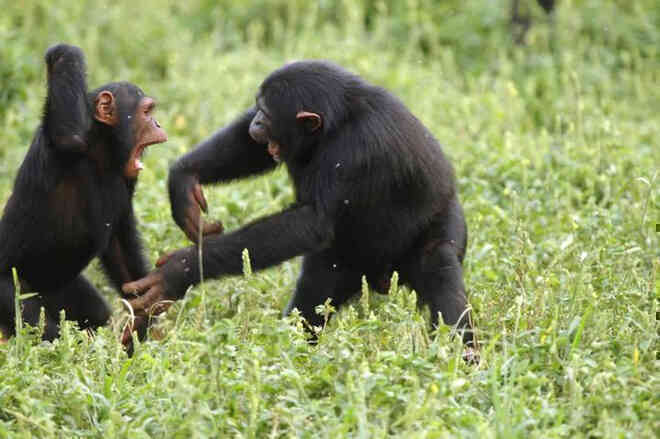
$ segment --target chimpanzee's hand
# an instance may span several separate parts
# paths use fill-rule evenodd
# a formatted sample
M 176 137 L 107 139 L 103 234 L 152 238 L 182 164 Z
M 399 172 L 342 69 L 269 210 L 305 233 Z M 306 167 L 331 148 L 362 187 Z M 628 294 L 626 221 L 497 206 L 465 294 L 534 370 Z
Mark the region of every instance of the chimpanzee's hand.
M 198 242 L 199 236 L 201 211 L 206 213 L 208 209 L 207 203 L 200 184 L 196 176 L 186 175 L 178 178 L 170 177 L 170 194 L 172 213 L 175 221 L 178 225 L 192 242 Z M 222 222 L 208 223 L 204 221 L 201 224 L 202 236 L 222 233 L 223 227 Z
M 65 44 L 58 44 L 48 48 L 45 55 L 45 61 L 51 74 L 62 71 L 60 70 L 65 68 L 65 72 L 69 72 L 73 69 L 78 70 L 85 70 L 85 62 L 82 50 L 78 47 Z
M 132 331 L 137 331 L 138 339 L 145 340 L 150 321 L 149 315 L 134 315 L 132 321 L 128 322 L 124 329 L 122 336 L 121 341 L 129 357 L 133 355 L 134 351 L 134 347 L 132 335 Z
M 133 323 L 126 326 L 122 338 L 122 343 L 132 352 L 132 332 L 137 331 L 140 339 L 145 339 L 146 331 L 151 317 L 164 313 L 174 301 L 183 297 L 188 287 L 197 282 L 198 274 L 195 269 L 197 265 L 194 259 L 194 249 L 188 248 L 170 253 L 160 258 L 156 263 L 157 269 L 151 272 L 143 278 L 123 285 L 122 290 L 127 295 L 133 295 L 137 297 L 128 301 L 135 317 Z

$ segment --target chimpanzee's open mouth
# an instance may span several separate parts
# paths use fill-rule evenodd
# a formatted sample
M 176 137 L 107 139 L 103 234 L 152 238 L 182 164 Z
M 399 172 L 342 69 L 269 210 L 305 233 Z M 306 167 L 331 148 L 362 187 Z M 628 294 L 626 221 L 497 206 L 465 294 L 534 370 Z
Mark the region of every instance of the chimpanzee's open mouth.
M 144 169 L 144 165 L 142 161 L 141 160 L 144 153 L 149 144 L 144 144 L 146 145 L 140 145 L 135 148 L 134 153 L 131 159 L 133 167 L 139 172 L 140 170 Z
M 144 169 L 144 163 L 142 162 L 142 158 L 145 152 L 146 148 L 154 144 L 161 143 L 157 141 L 150 142 L 140 145 L 136 146 L 133 150 L 126 166 L 126 175 L 130 177 L 137 177 L 140 171 Z
M 146 148 L 146 146 L 138 146 L 136 149 L 135 153 L 135 157 L 133 161 L 133 165 L 135 169 L 140 170 L 144 169 L 144 165 L 141 160 L 143 155 Z

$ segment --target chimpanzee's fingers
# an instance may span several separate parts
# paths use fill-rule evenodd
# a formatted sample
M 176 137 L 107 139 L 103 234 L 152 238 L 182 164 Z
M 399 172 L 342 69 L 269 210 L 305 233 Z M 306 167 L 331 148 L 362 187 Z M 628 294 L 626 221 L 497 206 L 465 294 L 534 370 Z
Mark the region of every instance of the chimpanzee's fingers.
M 199 238 L 199 216 L 196 221 L 190 217 L 185 218 L 184 232 L 191 242 L 197 243 Z M 208 223 L 202 220 L 201 231 L 203 236 L 217 234 L 221 234 L 224 230 L 224 225 L 220 222 Z
M 122 345 L 127 346 L 132 340 L 131 334 L 132 332 L 132 325 L 128 324 L 127 325 L 124 329 L 122 334 L 121 341 Z
M 156 284 L 160 281 L 160 276 L 152 272 L 143 278 L 139 279 L 135 281 L 126 283 L 122 285 L 122 290 L 125 294 L 129 294 L 140 295 L 146 291 L 151 287 Z
M 139 331 L 142 326 L 146 325 L 148 321 L 147 317 L 142 315 L 137 315 L 132 322 L 128 322 L 124 328 L 123 335 L 122 333 L 121 343 L 125 346 L 132 342 L 132 331 Z
M 206 213 L 208 209 L 207 202 L 203 193 L 202 186 L 198 183 L 196 183 L 193 187 L 193 194 L 195 199 L 202 210 L 202 211 Z
M 196 221 L 189 216 L 187 216 L 184 222 L 184 226 L 183 230 L 186 235 L 191 242 L 195 243 L 198 241 L 199 225 L 199 216 Z
M 223 224 L 221 222 L 207 223 L 205 221 L 203 228 L 203 235 L 205 236 L 207 235 L 220 234 L 223 232 L 224 228 Z
M 129 301 L 134 313 L 139 314 L 147 312 L 152 305 L 161 300 L 163 290 L 160 285 L 154 285 L 144 294 L 136 298 Z

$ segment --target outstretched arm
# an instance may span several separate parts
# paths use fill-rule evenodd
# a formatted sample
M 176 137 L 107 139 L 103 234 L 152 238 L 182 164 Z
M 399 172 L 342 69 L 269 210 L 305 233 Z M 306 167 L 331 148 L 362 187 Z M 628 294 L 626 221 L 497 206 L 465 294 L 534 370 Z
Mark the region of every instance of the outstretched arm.
M 206 279 L 229 274 L 239 274 L 242 270 L 242 251 L 247 248 L 249 252 L 252 267 L 257 270 L 269 267 L 299 255 L 320 250 L 328 246 L 333 241 L 333 226 L 327 219 L 317 214 L 311 206 L 303 206 L 289 209 L 280 213 L 260 219 L 232 233 L 204 239 L 202 256 L 203 274 Z M 196 246 L 179 250 L 159 261 L 160 267 L 144 278 L 124 285 L 123 292 L 141 295 L 131 301 L 135 314 L 148 313 L 153 305 L 163 300 L 175 300 L 181 298 L 189 286 L 200 282 L 200 263 Z M 156 313 L 163 312 L 159 308 Z
M 43 127 L 51 145 L 64 152 L 83 152 L 87 150 L 87 134 L 92 122 L 87 100 L 87 90 L 84 55 L 78 47 L 63 44 L 59 44 L 48 49 L 45 55 L 48 74 L 48 93 L 44 110 Z
M 179 158 L 171 167 L 168 180 L 172 214 L 176 223 L 192 241 L 197 242 L 199 229 L 200 209 L 206 211 L 207 207 L 201 184 L 221 182 L 262 173 L 275 167 L 276 163 L 269 154 L 266 145 L 257 144 L 249 135 L 249 124 L 256 113 L 256 109 L 250 109 L 240 117 L 199 144 L 190 152 Z M 201 234 L 206 235 L 222 232 L 222 227 L 218 224 L 203 224 Z
M 291 208 L 273 215 L 262 218 L 229 234 L 211 237 L 203 241 L 202 252 L 203 273 L 205 277 L 213 278 L 225 275 L 240 274 L 243 269 L 242 253 L 245 248 L 249 250 L 251 265 L 255 270 L 265 269 L 300 255 L 320 250 L 329 245 L 333 237 L 333 228 L 329 221 L 316 213 L 310 205 Z M 199 263 L 196 246 L 186 249 L 193 256 L 188 265 L 194 275 L 192 283 L 199 283 Z

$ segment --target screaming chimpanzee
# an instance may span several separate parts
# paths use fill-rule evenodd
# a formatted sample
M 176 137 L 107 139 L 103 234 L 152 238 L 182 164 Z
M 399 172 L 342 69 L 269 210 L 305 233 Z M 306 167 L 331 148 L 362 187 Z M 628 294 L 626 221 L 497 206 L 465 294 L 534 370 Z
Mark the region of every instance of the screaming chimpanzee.
M 285 314 L 296 307 L 311 326 L 323 324 L 314 308 L 330 298 L 336 308 L 360 291 L 362 274 L 376 290 L 396 270 L 430 308 L 432 326 L 436 326 L 440 312 L 445 322 L 463 330 L 463 340 L 469 347 L 474 343 L 461 266 L 466 247 L 466 224 L 456 192 L 452 167 L 431 134 L 395 96 L 330 63 L 312 61 L 292 63 L 271 73 L 261 85 L 255 107 L 184 155 L 170 169 L 169 186 L 173 218 L 192 240 L 198 239 L 200 209 L 207 210 L 200 184 L 223 182 L 268 171 L 284 161 L 295 188 L 296 203 L 282 212 L 258 220 L 230 234 L 210 236 L 215 226 L 202 225 L 204 277 L 242 273 L 242 250 L 248 248 L 253 268 L 264 269 L 298 255 L 304 255 L 302 272 Z M 180 299 L 188 287 L 201 281 L 196 247 L 188 247 L 161 259 L 159 268 L 143 279 L 124 285 L 124 291 L 142 295 L 130 302 L 138 314 L 167 309 L 167 303 L 151 306 L 164 299 Z
M 132 207 L 132 199 L 138 175 L 143 166 L 140 160 L 146 146 L 167 141 L 166 133 L 151 115 L 156 102 L 131 83 L 110 83 L 88 94 L 85 75 L 85 63 L 82 51 L 76 47 L 59 44 L 49 49 L 45 56 L 48 78 L 48 91 L 42 120 L 16 178 L 13 192 L 6 205 L 0 225 L 0 328 L 4 335 L 13 335 L 15 330 L 15 294 L 11 270 L 16 267 L 22 292 L 35 292 L 39 293 L 22 301 L 23 320 L 35 326 L 38 322 L 41 306 L 45 309 L 45 324 L 44 339 L 51 340 L 59 335 L 59 312 L 64 309 L 66 318 L 78 322 L 80 328 L 96 328 L 106 323 L 110 314 L 109 306 L 103 298 L 81 274 L 93 257 L 100 256 L 104 268 L 112 283 L 119 289 L 124 283 L 141 278 L 149 272 L 143 255 Z

